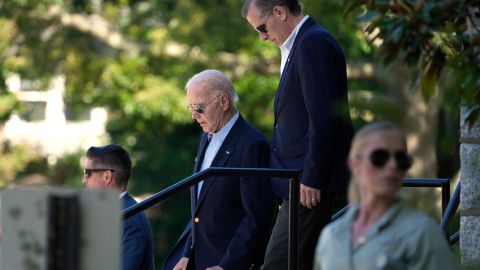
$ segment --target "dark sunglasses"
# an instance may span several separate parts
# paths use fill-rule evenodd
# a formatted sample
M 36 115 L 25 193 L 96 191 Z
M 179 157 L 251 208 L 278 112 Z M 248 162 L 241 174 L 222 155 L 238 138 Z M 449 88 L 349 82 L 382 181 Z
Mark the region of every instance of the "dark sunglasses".
M 256 26 L 256 30 L 260 32 L 261 33 L 266 33 L 268 32 L 266 26 L 266 24 L 264 23 L 262 24 L 257 27 Z
M 406 171 L 407 170 L 411 167 L 412 163 L 412 159 L 410 155 L 405 151 L 402 150 L 391 153 L 388 151 L 384 149 L 377 149 L 372 152 L 369 156 L 371 163 L 375 166 L 379 168 L 381 168 L 385 166 L 389 160 L 392 154 L 396 162 L 397 168 L 402 171 Z
M 84 174 L 85 178 L 89 178 L 93 172 L 100 172 L 107 171 L 111 171 L 112 173 L 116 171 L 112 169 L 96 168 L 85 168 L 84 170 Z
M 191 112 L 195 112 L 200 114 L 204 113 L 206 107 L 210 104 L 215 100 L 219 97 L 218 96 L 216 97 L 207 103 L 205 104 L 187 104 L 187 106 L 190 111 Z
M 264 22 L 264 23 L 261 24 L 255 28 L 258 32 L 263 33 L 267 33 L 268 31 L 266 25 L 266 23 L 272 14 L 273 13 L 273 9 L 272 11 L 267 17 Z

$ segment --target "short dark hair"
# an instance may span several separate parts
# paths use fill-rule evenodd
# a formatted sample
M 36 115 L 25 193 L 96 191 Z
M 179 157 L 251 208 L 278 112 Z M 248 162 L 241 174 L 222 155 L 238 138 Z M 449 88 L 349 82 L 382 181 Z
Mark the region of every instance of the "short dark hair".
M 106 169 L 110 169 L 114 170 L 113 178 L 117 187 L 127 186 L 131 173 L 131 169 L 132 165 L 129 153 L 125 149 L 119 145 L 113 144 L 100 147 L 95 147 L 93 146 L 88 149 L 86 155 L 88 159 L 92 160 L 92 163 L 96 166 L 101 166 Z
M 301 4 L 300 4 L 299 0 L 245 0 L 242 9 L 242 17 L 246 17 L 250 6 L 253 2 L 263 16 L 268 16 L 272 11 L 275 6 L 284 6 L 294 15 L 299 15 L 302 10 Z

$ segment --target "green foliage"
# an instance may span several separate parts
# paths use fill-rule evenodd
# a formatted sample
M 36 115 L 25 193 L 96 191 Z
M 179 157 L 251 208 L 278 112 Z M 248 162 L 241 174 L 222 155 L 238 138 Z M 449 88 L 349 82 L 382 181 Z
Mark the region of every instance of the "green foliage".
M 13 146 L 6 142 L 0 145 L 0 153 L 1 157 L 0 168 L 0 188 L 9 185 L 14 184 L 18 173 L 19 172 L 23 171 L 28 163 L 36 158 L 36 154 L 29 151 L 28 147 L 17 146 Z
M 370 35 L 370 42 L 381 42 L 378 53 L 386 64 L 398 60 L 408 65 L 413 72 L 414 76 L 412 85 L 414 89 L 420 88 L 426 100 L 435 94 L 436 87 L 445 67 L 453 69 L 455 90 L 446 90 L 461 98 L 468 114 L 466 118 L 471 124 L 478 116 L 480 112 L 480 56 L 479 52 L 480 40 L 480 18 L 478 9 L 474 1 L 456 0 L 434 1 L 421 1 L 411 0 L 389 1 L 373 0 L 369 1 L 361 0 L 347 0 L 347 12 L 352 12 L 358 15 L 358 21 L 366 25 L 365 31 Z
M 132 0 L 128 1 L 107 0 L 101 1 L 73 0 L 68 1 L 50 0 L 10 0 L 0 2 L 0 82 L 11 72 L 19 73 L 23 78 L 39 81 L 45 88 L 55 74 L 64 74 L 66 78 L 65 100 L 70 119 L 79 120 L 88 108 L 100 106 L 108 109 L 107 131 L 111 142 L 124 145 L 131 154 L 134 164 L 129 190 L 133 195 L 150 195 L 191 174 L 201 129 L 190 119 L 191 115 L 186 108 L 184 85 L 193 74 L 208 68 L 215 68 L 226 72 L 231 78 L 239 94 L 238 108 L 247 120 L 262 131 L 267 138 L 271 138 L 273 118 L 273 98 L 278 79 L 279 51 L 275 46 L 261 42 L 257 34 L 240 15 L 242 1 L 235 0 L 217 1 Z M 43 157 L 29 148 L 3 147 L 0 165 L 1 186 L 32 174 L 40 174 L 52 180 L 48 184 L 80 187 L 82 151 L 54 160 Z M 353 19 L 341 16 L 343 7 L 338 1 L 328 0 L 304 0 L 305 12 L 316 19 L 338 38 L 350 59 L 367 59 L 375 50 L 363 38 Z M 188 218 L 189 201 L 187 191 L 148 211 L 154 229 L 157 257 L 159 262 L 176 240 Z M 0 86 L 0 124 L 18 107 L 15 99 Z
M 0 123 L 6 121 L 10 116 L 12 112 L 18 105 L 17 99 L 12 94 L 8 93 L 2 93 L 5 91 L 0 89 Z
M 306 14 L 313 16 L 322 26 L 335 36 L 344 51 L 348 61 L 359 60 L 359 59 L 370 60 L 372 55 L 375 51 L 375 47 L 370 46 L 363 36 L 362 31 L 357 26 L 357 22 L 353 16 L 341 16 L 345 8 L 340 1 L 328 1 L 306 0 L 302 2 Z

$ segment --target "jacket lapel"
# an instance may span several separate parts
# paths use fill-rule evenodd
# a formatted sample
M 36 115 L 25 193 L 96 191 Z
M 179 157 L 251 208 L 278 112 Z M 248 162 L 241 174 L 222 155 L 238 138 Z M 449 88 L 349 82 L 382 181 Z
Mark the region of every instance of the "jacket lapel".
M 195 159 L 194 173 L 196 173 L 200 171 L 201 167 L 207 147 L 208 147 L 208 134 L 204 133 L 202 136 L 199 146 L 199 149 L 197 155 Z M 197 205 L 198 183 L 190 187 L 191 207 L 191 211 L 192 215 L 197 207 Z
M 302 26 L 299 30 L 296 37 L 293 45 L 291 50 L 289 54 L 283 70 L 275 96 L 274 105 L 274 107 L 275 123 L 277 118 L 278 104 L 281 93 L 284 88 L 285 79 L 287 74 L 290 67 L 291 60 L 295 52 L 300 39 L 307 29 L 314 25 L 315 21 L 310 17 L 309 17 Z
M 225 167 L 228 161 L 232 155 L 235 149 L 235 146 L 240 136 L 244 121 L 241 115 L 239 117 L 228 134 L 225 139 L 212 162 L 211 167 Z M 209 177 L 204 180 L 197 203 L 196 211 L 198 211 L 208 191 L 215 181 L 216 177 Z
M 208 145 L 207 142 L 208 134 L 206 133 L 205 132 L 202 136 L 199 147 L 199 150 L 195 159 L 194 173 L 195 173 L 199 172 L 202 164 L 205 153 L 206 150 Z

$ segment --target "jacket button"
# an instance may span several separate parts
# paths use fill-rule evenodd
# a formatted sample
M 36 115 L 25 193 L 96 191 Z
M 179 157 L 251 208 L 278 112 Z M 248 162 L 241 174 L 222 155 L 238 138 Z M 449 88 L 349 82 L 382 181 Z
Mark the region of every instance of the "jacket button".
M 274 153 L 275 152 L 278 151 L 278 148 L 273 148 Z
M 194 219 L 195 223 L 197 223 L 201 220 L 197 217 Z

